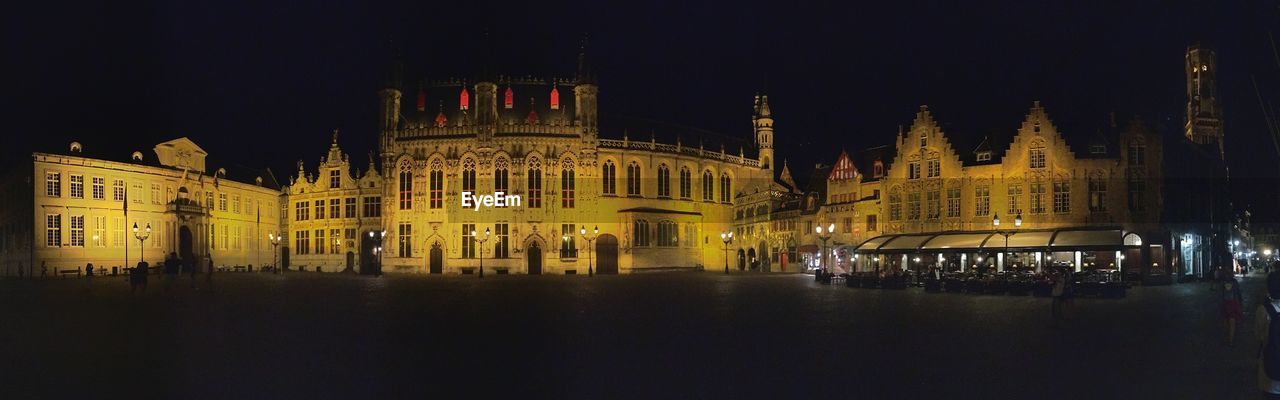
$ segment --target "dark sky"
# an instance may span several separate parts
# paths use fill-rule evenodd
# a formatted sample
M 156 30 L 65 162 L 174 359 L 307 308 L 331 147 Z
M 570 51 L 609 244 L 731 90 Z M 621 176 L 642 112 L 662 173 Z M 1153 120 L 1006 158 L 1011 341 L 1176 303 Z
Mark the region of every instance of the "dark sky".
M 271 167 L 280 177 L 291 174 L 299 157 L 313 167 L 326 150 L 332 128 L 341 128 L 343 146 L 361 166 L 375 142 L 377 95 L 395 40 L 410 76 L 465 77 L 477 68 L 477 48 L 485 47 L 500 72 L 570 77 L 574 70 L 580 37 L 587 33 L 600 82 L 602 113 L 655 119 L 748 139 L 751 95 L 767 89 L 775 115 L 777 152 L 802 174 L 816 162 L 831 162 L 840 148 L 854 149 L 890 143 L 899 124 L 909 124 L 920 104 L 928 104 L 948 135 L 973 137 L 1013 132 L 1033 100 L 1040 100 L 1070 137 L 1087 137 L 1113 111 L 1125 119 L 1136 113 L 1173 132 L 1181 128 L 1185 98 L 1183 53 L 1187 44 L 1201 40 L 1217 48 L 1234 198 L 1257 209 L 1275 208 L 1280 166 L 1249 77 L 1256 75 L 1268 100 L 1280 107 L 1280 75 L 1267 36 L 1280 30 L 1280 3 L 1275 0 L 1071 2 L 1053 1 L 908 3 L 904 2 L 727 2 L 707 5 L 676 1 L 557 3 L 537 0 L 469 6 L 439 2 L 263 2 L 223 1 L 39 3 L 8 13 L 3 27 L 7 75 L 3 86 L 6 159 L 26 158 L 33 149 L 64 150 L 69 140 L 81 140 L 89 153 L 110 153 L 116 158 L 171 138 L 187 135 L 209 151 L 213 162 Z

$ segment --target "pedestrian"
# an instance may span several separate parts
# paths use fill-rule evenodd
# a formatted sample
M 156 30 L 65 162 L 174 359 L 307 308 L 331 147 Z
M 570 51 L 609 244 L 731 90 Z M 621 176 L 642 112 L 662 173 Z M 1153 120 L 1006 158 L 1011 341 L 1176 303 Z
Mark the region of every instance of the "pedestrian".
M 86 277 L 91 278 L 93 277 L 93 274 L 94 268 L 92 263 L 87 263 L 86 268 Z
M 1273 271 L 1267 275 L 1266 281 L 1267 287 L 1267 300 L 1258 305 L 1258 309 L 1255 313 L 1255 336 L 1259 343 L 1257 374 L 1258 388 L 1269 398 L 1280 398 L 1280 317 L 1280 286 L 1280 271 Z
M 162 265 L 164 272 L 164 287 L 165 291 L 168 291 L 178 276 L 178 262 L 176 253 L 171 252 L 166 257 Z
M 45 261 L 41 261 L 41 278 L 47 278 L 48 276 L 48 268 Z
M 146 289 L 149 269 L 149 264 L 141 260 L 132 270 L 130 274 L 131 294 L 135 292 L 140 287 L 144 293 Z
M 1242 295 L 1239 283 L 1236 279 L 1233 274 L 1223 274 L 1218 284 L 1222 290 L 1220 306 L 1220 310 L 1225 320 L 1226 327 L 1224 344 L 1228 346 L 1234 346 L 1234 338 L 1236 325 L 1236 321 L 1242 317 Z
M 1052 315 L 1056 324 L 1065 318 L 1065 302 L 1064 295 L 1067 288 L 1066 277 L 1064 271 L 1060 270 L 1053 270 L 1050 276 L 1051 281 L 1053 285 L 1052 290 Z

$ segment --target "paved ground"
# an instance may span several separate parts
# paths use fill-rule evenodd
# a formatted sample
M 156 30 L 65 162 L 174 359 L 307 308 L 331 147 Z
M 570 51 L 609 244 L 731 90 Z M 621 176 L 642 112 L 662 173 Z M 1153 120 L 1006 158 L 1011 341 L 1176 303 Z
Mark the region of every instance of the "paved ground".
M 696 397 L 807 398 L 822 396 L 889 398 L 978 397 L 1033 398 L 1254 398 L 1252 325 L 1242 323 L 1237 347 L 1225 348 L 1213 295 L 1202 283 L 1134 289 L 1126 300 L 1078 299 L 1077 317 L 1068 327 L 1050 327 L 1049 299 L 857 289 L 815 284 L 809 276 L 682 273 L 587 278 L 570 276 L 462 278 L 385 277 L 375 278 L 297 273 L 288 275 L 224 274 L 216 277 L 215 286 L 192 291 L 184 281 L 166 293 L 154 279 L 146 295 L 130 296 L 123 279 L 0 281 L 0 385 L 4 398 L 63 397 L 107 398 L 136 393 L 136 398 L 419 398 L 442 394 L 494 395 L 513 394 L 534 398 Z M 1246 281 L 1248 320 L 1261 293 L 1261 279 Z

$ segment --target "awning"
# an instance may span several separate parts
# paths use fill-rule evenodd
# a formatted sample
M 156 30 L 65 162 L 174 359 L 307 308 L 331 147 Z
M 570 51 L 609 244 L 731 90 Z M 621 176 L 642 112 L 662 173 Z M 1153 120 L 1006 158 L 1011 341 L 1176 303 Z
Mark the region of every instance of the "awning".
M 1060 231 L 1053 239 L 1051 246 L 1054 249 L 1081 248 L 1104 247 L 1115 247 L 1123 245 L 1122 230 L 1066 230 Z
M 797 248 L 797 251 L 803 253 L 819 253 L 819 246 L 812 244 L 805 244 L 807 245 L 802 245 Z
M 926 235 L 903 235 L 895 238 L 879 248 L 880 251 L 893 251 L 916 250 L 925 242 L 937 235 L 931 234 Z
M 855 251 L 872 251 L 877 249 L 886 242 L 897 236 L 891 235 L 887 235 L 885 236 L 880 236 L 873 238 L 869 239 L 861 244 Z
M 982 232 L 980 233 L 946 233 L 937 235 L 931 240 L 925 243 L 922 249 L 927 250 L 966 249 L 974 249 L 978 248 L 991 237 L 999 237 L 990 232 Z
M 1009 248 L 1047 248 L 1055 232 L 1056 231 L 1018 231 L 1009 236 L 1007 246 Z M 1002 249 L 1006 247 L 1005 238 L 1001 235 L 994 235 L 981 247 L 984 249 Z

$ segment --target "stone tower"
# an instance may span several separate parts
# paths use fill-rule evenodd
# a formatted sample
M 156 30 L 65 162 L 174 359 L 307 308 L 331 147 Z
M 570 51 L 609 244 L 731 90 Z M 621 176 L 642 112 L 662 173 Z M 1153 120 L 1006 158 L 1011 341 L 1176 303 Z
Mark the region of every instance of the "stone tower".
M 390 144 L 399 123 L 402 92 L 400 90 L 402 82 L 402 64 L 397 60 L 392 63 L 382 89 L 378 92 L 380 99 L 380 121 L 379 125 L 380 141 L 380 150 L 385 153 L 390 150 Z
M 582 129 L 582 136 L 589 141 L 594 141 L 598 134 L 597 99 L 598 89 L 594 75 L 590 68 L 586 53 L 585 39 L 579 55 L 576 82 L 574 89 L 575 99 L 575 118 L 578 124 Z
M 772 171 L 774 158 L 773 145 L 773 120 L 768 102 L 767 95 L 757 95 L 755 99 L 755 105 L 753 115 L 753 123 L 756 141 L 759 151 L 759 158 L 762 168 Z
M 1218 148 L 1220 157 L 1224 157 L 1222 111 L 1216 97 L 1216 75 L 1217 69 L 1215 52 L 1210 48 L 1196 43 L 1187 49 L 1185 66 L 1187 83 L 1187 100 L 1185 132 L 1186 137 L 1194 143 Z

